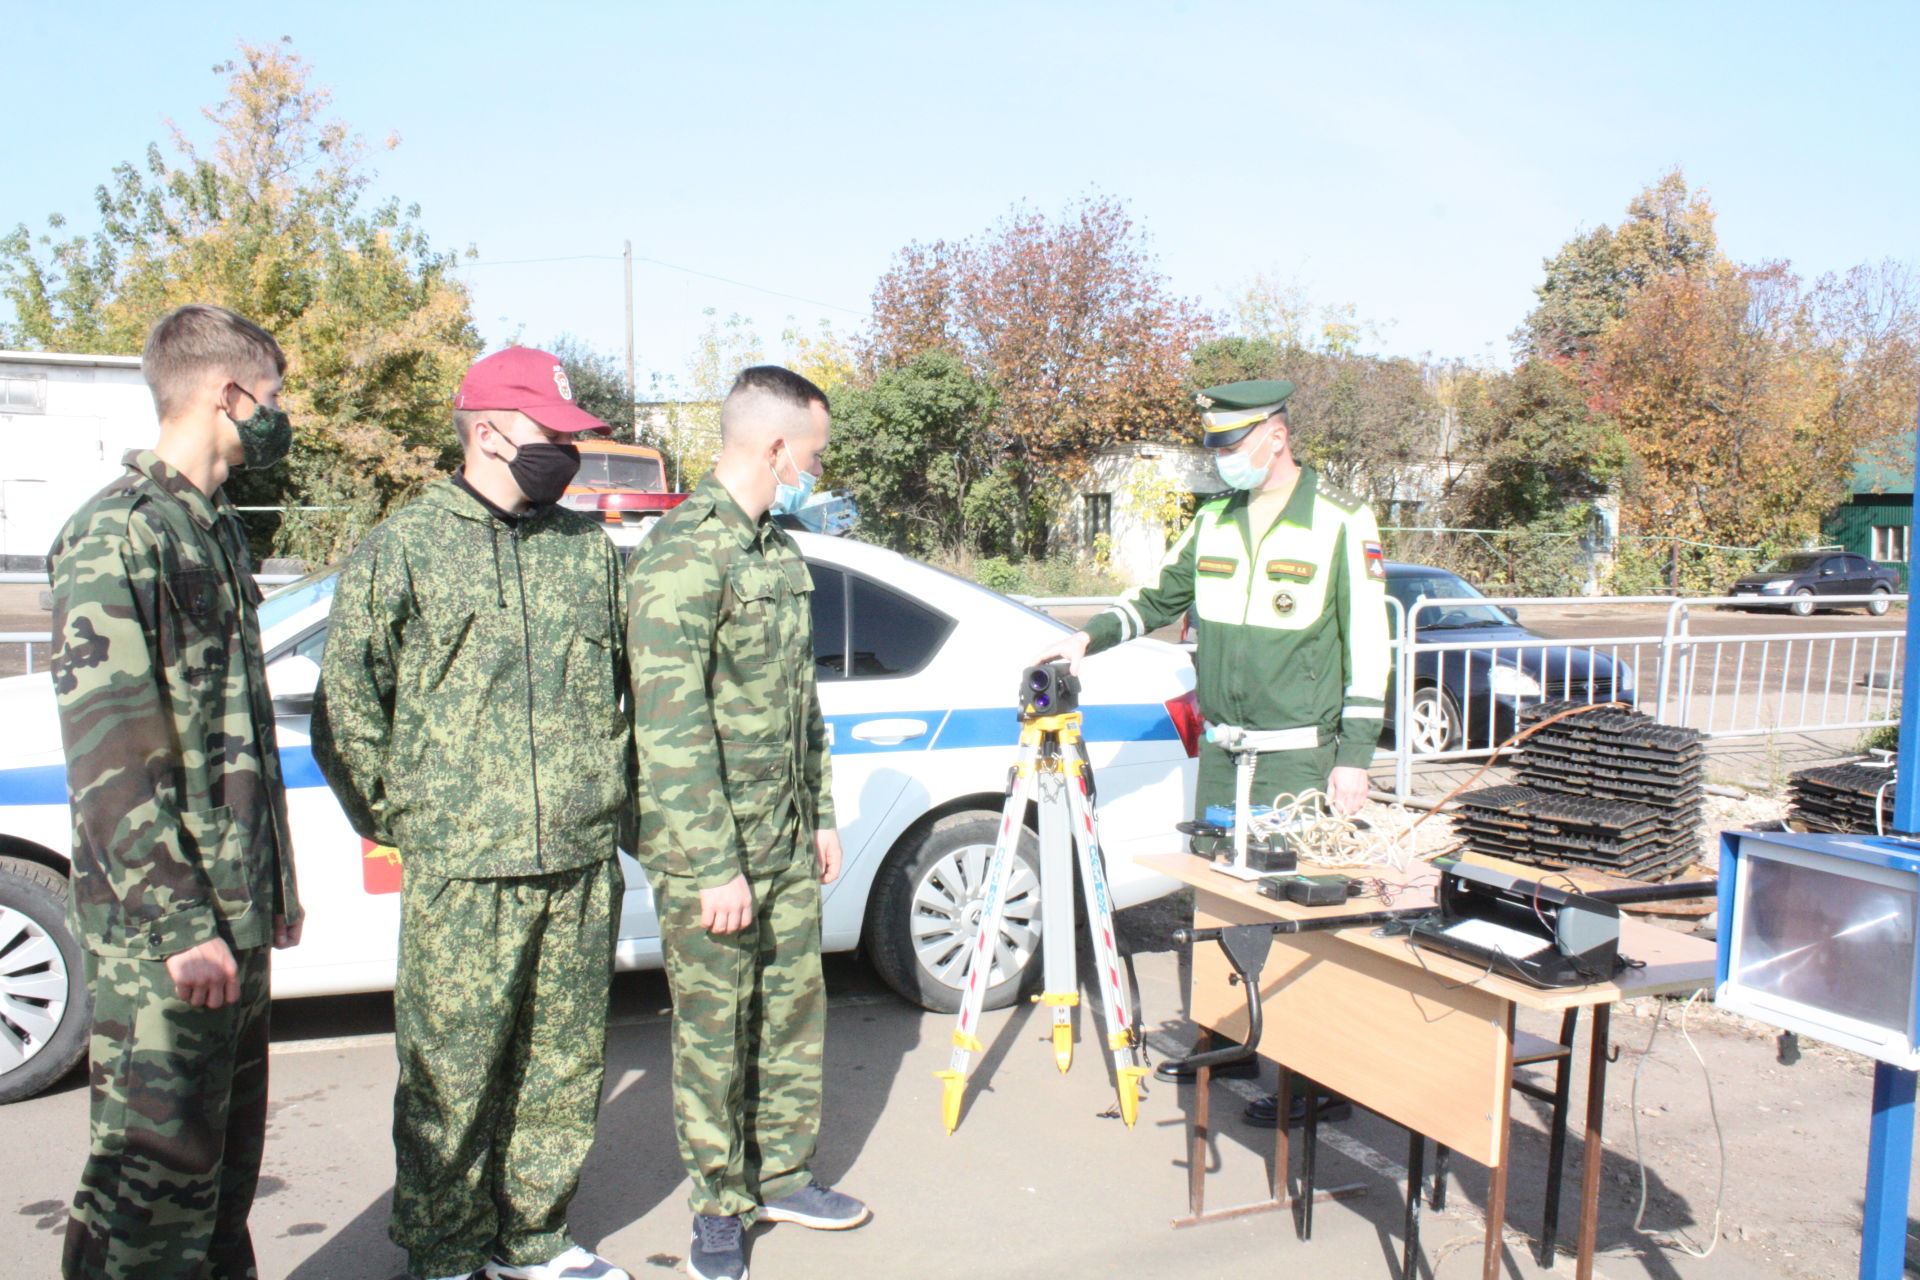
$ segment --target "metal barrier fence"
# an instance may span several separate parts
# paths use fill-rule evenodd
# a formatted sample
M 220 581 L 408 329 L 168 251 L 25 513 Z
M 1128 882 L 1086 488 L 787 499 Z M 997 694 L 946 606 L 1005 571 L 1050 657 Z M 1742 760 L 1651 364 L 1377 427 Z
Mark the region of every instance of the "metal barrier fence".
M 1789 733 L 1863 729 L 1896 720 L 1906 628 L 1899 623 L 1841 628 L 1827 620 L 1791 616 L 1787 602 L 1762 606 L 1782 613 L 1780 627 L 1753 634 L 1699 634 L 1693 625 L 1704 606 L 1757 607 L 1755 597 L 1678 598 L 1664 596 L 1420 598 L 1409 608 L 1388 599 L 1394 679 L 1389 701 L 1389 726 L 1375 764 L 1392 763 L 1395 795 L 1411 795 L 1414 764 L 1480 758 L 1516 731 L 1519 712 L 1528 705 L 1558 699 L 1586 702 L 1623 701 L 1665 723 L 1695 728 L 1708 738 L 1761 737 Z M 1519 609 L 1555 608 L 1661 610 L 1658 625 L 1593 638 L 1476 638 L 1475 634 L 1516 621 Z M 1909 597 L 1867 594 L 1818 597 L 1818 606 L 1887 608 Z M 1112 602 L 1109 597 L 1028 598 L 1035 608 L 1095 608 Z

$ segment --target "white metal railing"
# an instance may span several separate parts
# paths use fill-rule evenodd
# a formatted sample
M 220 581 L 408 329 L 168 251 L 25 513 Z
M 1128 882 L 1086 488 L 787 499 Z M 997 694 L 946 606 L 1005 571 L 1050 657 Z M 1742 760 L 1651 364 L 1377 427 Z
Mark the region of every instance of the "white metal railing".
M 1860 729 L 1891 721 L 1897 714 L 1899 678 L 1904 658 L 1905 625 L 1839 628 L 1819 619 L 1783 616 L 1781 627 L 1750 634 L 1699 634 L 1692 625 L 1699 609 L 1714 606 L 1791 610 L 1792 601 L 1749 596 L 1696 598 L 1656 597 L 1513 597 L 1420 599 L 1409 610 L 1389 596 L 1394 682 L 1389 706 L 1394 738 L 1375 759 L 1393 763 L 1395 794 L 1411 794 L 1413 764 L 1480 757 L 1517 730 L 1518 713 L 1527 705 L 1557 699 L 1585 702 L 1625 701 L 1665 723 L 1690 726 L 1710 739 Z M 1511 610 L 1546 607 L 1660 609 L 1658 627 L 1585 638 L 1475 639 L 1471 627 L 1451 634 L 1428 626 L 1425 640 L 1416 634 L 1427 620 L 1461 607 Z M 1905 595 L 1818 596 L 1816 608 L 1890 605 L 1907 602 Z M 1028 598 L 1033 607 L 1097 607 L 1113 602 L 1111 597 Z M 1407 642 L 1409 620 L 1417 638 Z

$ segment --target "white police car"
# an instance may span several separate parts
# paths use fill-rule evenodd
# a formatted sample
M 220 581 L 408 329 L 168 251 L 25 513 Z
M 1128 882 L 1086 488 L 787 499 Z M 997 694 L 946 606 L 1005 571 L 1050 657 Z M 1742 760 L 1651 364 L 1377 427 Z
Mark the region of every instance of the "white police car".
M 953 1010 L 1017 736 L 1014 704 L 1019 672 L 1063 625 L 996 593 L 906 557 L 855 541 L 800 532 L 794 535 L 812 568 L 816 676 L 833 749 L 835 801 L 845 853 L 843 875 L 825 892 L 823 934 L 827 950 L 864 949 L 883 978 L 906 998 L 933 1010 Z M 0 744 L 0 1102 L 30 1095 L 59 1078 L 84 1051 L 88 1006 L 79 953 L 62 920 L 70 833 L 65 774 L 50 682 L 44 674 L 0 680 L 0 722 L 11 730 Z M 275 592 L 260 610 L 307 926 L 300 947 L 273 955 L 273 994 L 286 998 L 390 989 L 394 981 L 400 866 L 392 851 L 371 846 L 351 830 L 312 760 L 308 716 L 335 582 L 327 572 Z M 1191 696 L 1193 669 L 1182 651 L 1151 639 L 1121 647 L 1083 664 L 1085 733 L 1096 772 L 1101 829 L 1115 906 L 1130 906 L 1169 892 L 1175 883 L 1138 867 L 1135 855 L 1181 848 L 1174 825 L 1190 811 L 1199 725 Z M 1038 962 L 1039 922 L 1036 838 L 1028 831 L 1012 885 L 990 1005 L 1008 1004 Z M 621 854 L 627 882 L 617 953 L 621 968 L 657 967 L 661 952 L 651 894 L 636 863 Z

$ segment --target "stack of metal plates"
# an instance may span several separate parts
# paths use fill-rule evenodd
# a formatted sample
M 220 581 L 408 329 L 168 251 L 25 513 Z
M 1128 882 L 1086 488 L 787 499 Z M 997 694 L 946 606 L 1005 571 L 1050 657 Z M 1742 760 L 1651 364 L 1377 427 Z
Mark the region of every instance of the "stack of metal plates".
M 1703 803 L 1704 743 L 1698 731 L 1662 724 L 1637 712 L 1592 708 L 1558 721 L 1530 737 L 1519 755 L 1518 786 L 1491 788 L 1460 797 L 1455 829 L 1477 849 L 1501 857 L 1556 868 L 1583 866 L 1603 868 L 1636 878 L 1661 879 L 1680 871 L 1697 857 Z M 1535 724 L 1581 704 L 1548 701 L 1524 710 L 1522 724 Z M 1516 834 L 1524 826 L 1524 843 Z
M 1812 768 L 1792 774 L 1789 820 L 1809 831 L 1836 833 L 1871 833 L 1892 829 L 1894 769 L 1883 766 L 1857 763 Z

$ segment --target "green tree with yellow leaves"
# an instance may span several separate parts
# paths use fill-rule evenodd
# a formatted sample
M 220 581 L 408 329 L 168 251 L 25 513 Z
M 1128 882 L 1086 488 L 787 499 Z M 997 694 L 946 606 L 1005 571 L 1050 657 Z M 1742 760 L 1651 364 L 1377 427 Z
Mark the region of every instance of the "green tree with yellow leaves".
M 72 235 L 57 213 L 39 237 L 22 226 L 0 240 L 0 287 L 16 312 L 4 341 L 28 349 L 137 355 L 149 326 L 163 311 L 188 302 L 212 302 L 243 314 L 273 332 L 291 359 L 283 401 L 295 423 L 295 446 L 288 467 L 233 476 L 228 489 L 242 505 L 286 506 L 286 519 L 257 526 L 256 549 L 322 561 L 341 555 L 355 536 L 450 465 L 456 455 L 449 419 L 452 391 L 480 347 L 465 287 L 452 276 L 455 258 L 432 248 L 413 207 L 368 201 L 367 144 L 327 111 L 331 95 L 311 82 L 311 67 L 284 41 L 277 45 L 240 44 L 235 58 L 214 68 L 225 80 L 225 97 L 202 113 L 215 132 L 209 152 L 173 126 L 170 152 L 151 144 L 142 164 L 122 163 L 95 193 L 99 225 L 91 234 Z

